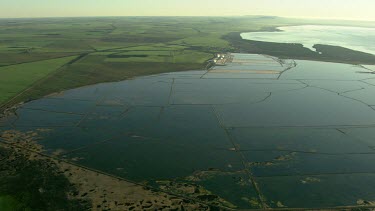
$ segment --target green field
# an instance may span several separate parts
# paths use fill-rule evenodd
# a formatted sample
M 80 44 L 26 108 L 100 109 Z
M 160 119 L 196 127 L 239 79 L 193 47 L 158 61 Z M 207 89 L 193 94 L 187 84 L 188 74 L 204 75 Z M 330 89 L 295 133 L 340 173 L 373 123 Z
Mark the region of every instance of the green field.
M 50 74 L 54 72 L 67 63 L 75 58 L 75 56 L 70 56 L 72 57 L 67 57 L 56 59 L 47 60 L 36 62 L 27 63 L 2 67 L 0 67 L 0 91 L 1 89 L 0 98 L 0 103 L 3 103 L 7 101 L 32 85 L 37 81 L 42 79 Z
M 373 57 L 361 53 L 337 47 L 318 46 L 326 57 L 316 55 L 301 46 L 290 44 L 265 43 L 239 40 L 239 32 L 264 31 L 272 31 L 278 26 L 283 26 L 304 24 L 351 25 L 370 27 L 375 27 L 375 23 L 371 22 L 320 20 L 305 20 L 273 17 L 255 16 L 243 17 L 175 17 L 171 18 L 163 17 L 114 17 L 92 18 L 54 18 L 32 19 L 0 19 L 0 111 L 8 108 L 18 103 L 39 98 L 57 91 L 103 82 L 124 80 L 136 76 L 183 70 L 204 69 L 207 61 L 216 53 L 225 51 L 238 52 L 263 53 L 281 57 L 355 63 L 363 61 L 370 64 Z

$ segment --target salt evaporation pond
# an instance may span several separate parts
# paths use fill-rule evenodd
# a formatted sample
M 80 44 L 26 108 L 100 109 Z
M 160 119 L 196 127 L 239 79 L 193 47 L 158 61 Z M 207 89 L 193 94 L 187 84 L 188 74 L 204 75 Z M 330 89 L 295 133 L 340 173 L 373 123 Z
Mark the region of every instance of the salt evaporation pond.
M 202 70 L 170 73 L 142 77 L 120 82 L 99 84 L 67 91 L 24 104 L 12 115 L 0 121 L 1 140 L 7 142 L 8 134 L 37 133 L 35 142 L 43 147 L 42 153 L 135 182 L 140 182 L 156 188 L 168 187 L 169 191 L 194 197 L 200 200 L 225 206 L 249 209 L 263 207 L 315 208 L 357 205 L 359 202 L 375 200 L 375 97 L 375 76 L 362 67 L 344 64 L 307 61 L 280 60 L 269 56 L 242 54 L 232 54 L 234 60 L 225 66 L 218 66 L 207 71 Z M 196 192 L 181 192 L 181 187 L 198 187 L 210 192 L 214 197 L 205 197 Z

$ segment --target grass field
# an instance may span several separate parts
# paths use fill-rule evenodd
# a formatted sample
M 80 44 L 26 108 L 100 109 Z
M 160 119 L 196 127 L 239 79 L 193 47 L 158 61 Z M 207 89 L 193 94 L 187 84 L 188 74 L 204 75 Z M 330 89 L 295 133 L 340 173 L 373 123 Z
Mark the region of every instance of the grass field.
M 135 76 L 166 72 L 206 68 L 205 62 L 213 57 L 214 53 L 225 51 L 261 53 L 290 58 L 299 58 L 354 63 L 365 56 L 359 52 L 354 52 L 344 49 L 319 46 L 322 51 L 328 52 L 330 58 L 319 58 L 300 46 L 296 46 L 280 44 L 260 43 L 238 40 L 238 34 L 242 32 L 274 30 L 276 26 L 282 26 L 306 24 L 345 25 L 356 25 L 370 27 L 375 27 L 375 23 L 350 21 L 341 22 L 330 20 L 302 20 L 273 17 L 253 16 L 246 17 L 177 17 L 170 18 L 162 17 L 117 17 L 95 18 L 55 18 L 33 19 L 0 19 L 0 111 L 20 102 L 36 99 L 53 92 L 103 82 L 123 80 Z M 373 59 L 366 54 L 366 60 Z M 349 62 L 348 55 L 354 59 Z M 75 61 L 73 56 L 80 56 Z M 55 70 L 64 65 L 59 71 Z
M 42 79 L 48 75 L 52 73 L 76 57 L 74 56 L 55 59 L 41 61 L 8 66 L 4 67 L 0 67 L 0 103 L 4 103 L 16 95 L 29 87 L 37 81 Z

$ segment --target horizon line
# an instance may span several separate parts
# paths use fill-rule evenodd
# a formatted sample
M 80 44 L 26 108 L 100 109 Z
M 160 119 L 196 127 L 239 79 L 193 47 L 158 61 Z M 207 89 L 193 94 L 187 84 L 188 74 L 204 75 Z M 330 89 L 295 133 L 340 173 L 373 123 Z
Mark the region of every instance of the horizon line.
M 104 15 L 100 15 L 98 16 L 51 16 L 29 17 L 0 17 L 0 19 L 38 19 L 59 18 L 110 18 L 131 17 L 238 17 L 268 17 L 281 18 L 302 19 L 323 20 L 328 20 L 345 21 L 349 21 L 370 22 L 375 22 L 375 20 L 361 19 L 351 19 L 336 17 L 312 17 L 290 16 L 286 16 L 264 15 L 213 15 L 207 16 L 201 15 L 203 16 L 197 15 L 165 15 L 138 15 L 140 16 L 134 15 L 124 15 L 116 16 Z

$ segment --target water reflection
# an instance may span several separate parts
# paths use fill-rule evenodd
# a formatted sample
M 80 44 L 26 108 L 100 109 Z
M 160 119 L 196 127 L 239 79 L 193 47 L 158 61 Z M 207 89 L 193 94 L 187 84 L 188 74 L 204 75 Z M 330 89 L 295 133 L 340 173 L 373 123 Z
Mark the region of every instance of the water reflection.
M 243 39 L 267 42 L 280 42 L 281 39 L 285 43 L 299 43 L 314 51 L 316 50 L 312 47 L 316 44 L 321 44 L 339 46 L 359 51 L 370 53 L 375 55 L 375 29 L 373 28 L 352 27 L 336 26 L 301 25 L 303 26 L 297 26 L 277 27 L 281 31 L 275 32 L 258 32 L 242 33 L 241 35 Z

